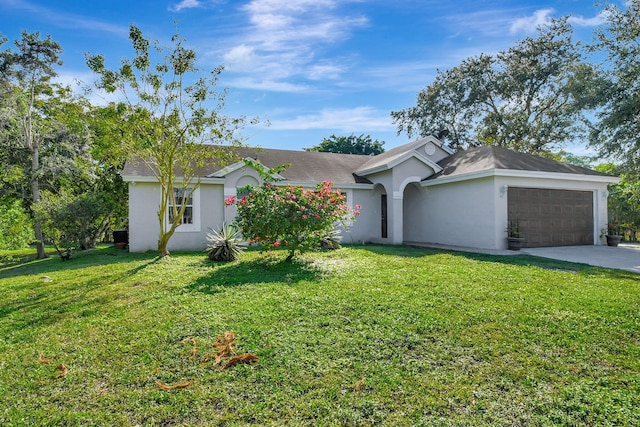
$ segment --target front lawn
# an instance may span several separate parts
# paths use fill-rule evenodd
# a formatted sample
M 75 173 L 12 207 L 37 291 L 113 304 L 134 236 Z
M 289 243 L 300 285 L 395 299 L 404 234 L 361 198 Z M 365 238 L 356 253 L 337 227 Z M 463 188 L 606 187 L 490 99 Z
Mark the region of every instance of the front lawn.
M 0 262 L 0 426 L 45 425 L 309 425 L 469 426 L 640 425 L 640 275 L 524 256 L 496 257 L 403 247 L 363 246 L 307 255 L 293 263 L 284 263 L 285 252 L 268 255 L 249 250 L 237 263 L 211 264 L 204 253 L 175 254 L 165 259 L 108 248 L 78 254 L 65 263 L 54 257 L 41 261 Z M 221 371 L 212 359 L 215 339 L 226 331 L 235 331 L 237 354 L 252 353 L 260 360 Z M 165 390 L 161 385 L 185 387 Z

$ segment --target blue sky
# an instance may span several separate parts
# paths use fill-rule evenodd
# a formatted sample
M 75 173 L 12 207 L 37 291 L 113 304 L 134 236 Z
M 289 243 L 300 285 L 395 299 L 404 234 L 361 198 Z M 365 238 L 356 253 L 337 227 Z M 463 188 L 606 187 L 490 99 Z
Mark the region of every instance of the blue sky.
M 62 45 L 64 65 L 59 69 L 60 81 L 71 83 L 78 80 L 88 84 L 94 78 L 84 63 L 84 52 L 101 53 L 113 67 L 124 57 L 132 57 L 127 28 L 132 24 L 139 26 L 145 36 L 167 42 L 177 30 L 197 52 L 201 70 L 209 70 L 221 64 L 226 65 L 219 85 L 229 89 L 225 112 L 230 115 L 256 116 L 271 124 L 246 127 L 243 133 L 249 144 L 270 148 L 300 149 L 318 144 L 329 135 L 369 134 L 374 140 L 385 141 L 386 150 L 410 141 L 405 134 L 397 135 L 389 113 L 413 106 L 419 91 L 432 82 L 437 70 L 456 66 L 467 57 L 506 49 L 522 38 L 534 34 L 536 26 L 553 17 L 571 15 L 578 38 L 591 41 L 593 30 L 604 21 L 600 10 L 591 0 L 538 1 L 474 0 L 203 0 L 93 0 L 0 0 L 0 32 L 11 41 L 19 37 L 21 30 L 49 35 Z M 577 146 L 572 151 L 581 153 L 585 148 Z

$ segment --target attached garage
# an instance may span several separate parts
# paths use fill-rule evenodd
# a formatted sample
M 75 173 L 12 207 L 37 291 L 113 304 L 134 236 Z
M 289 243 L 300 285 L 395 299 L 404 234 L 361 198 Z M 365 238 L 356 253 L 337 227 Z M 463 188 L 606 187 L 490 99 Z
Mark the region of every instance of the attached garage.
M 600 237 L 600 231 L 607 225 L 607 185 L 619 182 L 618 178 L 589 169 L 493 146 L 481 146 L 457 152 L 437 163 L 443 170 L 420 183 L 424 189 L 424 207 L 420 213 L 428 226 L 420 236 L 421 240 L 431 243 L 500 249 L 507 249 L 507 226 L 517 220 L 522 234 L 524 247 L 542 247 L 604 244 L 604 239 Z
M 592 191 L 561 190 L 557 189 L 508 187 L 508 222 L 518 221 L 523 233 L 526 239 L 522 247 L 539 247 L 585 245 L 594 245 L 594 197 Z

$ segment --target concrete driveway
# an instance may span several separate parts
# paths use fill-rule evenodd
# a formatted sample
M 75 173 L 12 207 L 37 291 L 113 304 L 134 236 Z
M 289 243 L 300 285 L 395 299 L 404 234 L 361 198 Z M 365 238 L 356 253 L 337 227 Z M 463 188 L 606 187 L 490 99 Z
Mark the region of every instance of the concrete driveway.
M 589 265 L 624 270 L 640 273 L 640 243 L 622 243 L 618 247 L 602 246 L 575 246 L 532 248 L 524 248 L 520 252 L 536 256 L 560 260 L 587 264 Z

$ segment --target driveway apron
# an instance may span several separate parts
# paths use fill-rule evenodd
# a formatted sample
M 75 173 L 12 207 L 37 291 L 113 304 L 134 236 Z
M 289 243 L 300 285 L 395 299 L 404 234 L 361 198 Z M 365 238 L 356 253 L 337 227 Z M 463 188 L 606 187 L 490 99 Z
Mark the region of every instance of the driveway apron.
M 552 247 L 530 248 L 522 249 L 521 252 L 535 256 L 565 261 L 588 264 L 589 265 L 624 270 L 640 273 L 640 244 L 636 243 L 624 243 L 616 247 L 612 247 L 604 245 L 594 246 L 574 246 Z

